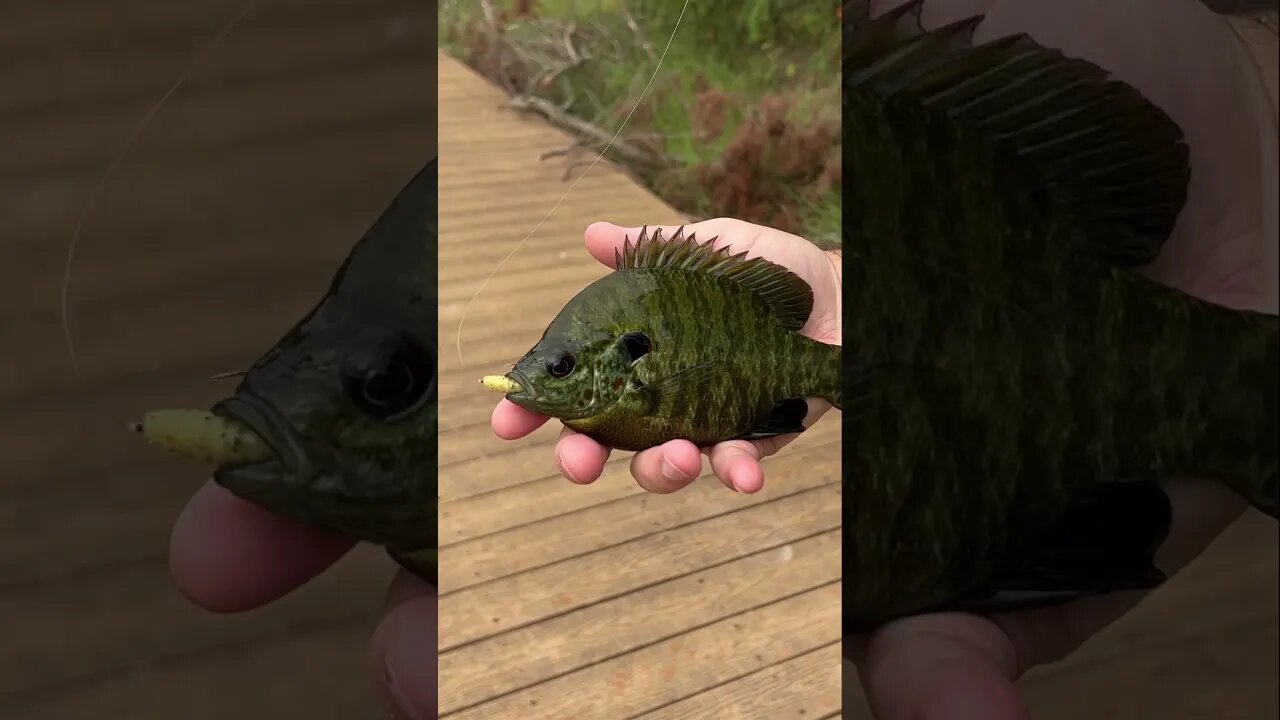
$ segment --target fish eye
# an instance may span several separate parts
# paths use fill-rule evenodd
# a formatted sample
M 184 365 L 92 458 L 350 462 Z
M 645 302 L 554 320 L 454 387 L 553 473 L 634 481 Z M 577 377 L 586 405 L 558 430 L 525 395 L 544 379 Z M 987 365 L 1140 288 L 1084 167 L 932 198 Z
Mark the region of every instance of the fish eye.
M 651 351 L 651 342 L 648 336 L 642 332 L 629 332 L 619 336 L 619 343 L 630 362 L 634 363 Z
M 374 417 L 385 419 L 402 413 L 417 405 L 431 387 L 435 376 L 429 356 L 416 346 L 405 343 L 381 360 L 372 364 L 349 379 L 349 392 L 356 405 L 364 412 Z
M 553 377 L 559 379 L 566 377 L 573 372 L 575 365 L 575 358 L 570 354 L 566 353 L 562 353 L 546 364 L 546 368 L 549 374 Z

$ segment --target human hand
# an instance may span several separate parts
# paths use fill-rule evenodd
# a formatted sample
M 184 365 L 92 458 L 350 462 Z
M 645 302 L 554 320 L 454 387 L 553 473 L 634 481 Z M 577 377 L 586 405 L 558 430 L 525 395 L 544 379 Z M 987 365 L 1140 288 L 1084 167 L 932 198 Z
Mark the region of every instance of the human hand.
M 716 237 L 715 247 L 732 246 L 734 252 L 750 251 L 750 257 L 762 257 L 790 269 L 812 286 L 815 306 L 801 333 L 821 342 L 839 345 L 841 341 L 840 280 L 840 258 L 796 236 L 736 219 L 719 218 L 685 226 L 685 234 L 694 233 L 703 241 Z M 641 487 L 652 492 L 669 494 L 690 484 L 702 473 L 701 451 L 688 440 L 675 440 L 634 454 L 629 469 Z M 761 490 L 764 478 L 760 460 L 775 453 L 797 436 L 793 434 L 753 441 L 736 440 L 719 443 L 708 451 L 711 467 L 723 484 L 740 492 L 751 493 Z M 561 471 L 570 481 L 586 485 L 599 477 L 612 449 L 565 427 L 557 443 L 556 456 Z M 492 413 L 491 424 L 496 435 L 509 440 L 524 437 L 545 423 L 549 418 L 524 409 L 503 398 Z M 596 260 L 613 269 L 615 250 L 621 249 L 626 237 L 636 238 L 641 230 L 601 222 L 590 225 L 585 232 L 587 250 Z M 808 428 L 831 407 L 827 402 L 812 397 L 804 424 Z M 669 237 L 678 229 L 674 226 L 661 226 L 664 236 Z
M 1276 42 L 1247 44 L 1229 24 L 1192 0 L 1161 4 L 1159 24 L 1138 3 L 1097 0 L 1073 3 L 988 0 L 931 0 L 925 4 L 925 26 L 936 27 L 979 12 L 987 14 L 975 42 L 1024 31 L 1043 44 L 1097 63 L 1136 87 L 1169 113 L 1184 131 L 1191 151 L 1192 174 L 1187 204 L 1159 259 L 1144 271 L 1157 280 L 1220 305 L 1276 313 L 1280 294 L 1277 278 L 1277 173 L 1276 76 L 1260 70 L 1277 66 Z M 1020 720 L 1029 716 L 1013 684 L 1030 667 L 1063 658 L 1138 603 L 1143 593 L 1117 593 L 1035 610 L 984 617 L 957 613 L 928 614 L 896 621 L 846 643 L 876 717 L 886 720 L 974 717 L 989 720 Z M 1175 510 L 1169 539 L 1157 555 L 1157 565 L 1169 575 L 1186 565 L 1243 512 L 1245 503 L 1218 483 L 1181 478 L 1165 484 Z M 877 14 L 898 2 L 875 3 Z
M 276 516 L 211 482 L 196 493 L 179 518 L 171 535 L 170 568 L 181 593 L 194 603 L 213 612 L 227 613 L 245 611 L 275 601 L 324 571 L 353 547 L 355 542 L 340 535 L 308 528 Z M 431 720 L 437 717 L 437 588 L 402 569 L 392 582 L 385 601 L 382 618 L 373 636 L 371 662 L 374 683 L 393 717 L 408 720 Z

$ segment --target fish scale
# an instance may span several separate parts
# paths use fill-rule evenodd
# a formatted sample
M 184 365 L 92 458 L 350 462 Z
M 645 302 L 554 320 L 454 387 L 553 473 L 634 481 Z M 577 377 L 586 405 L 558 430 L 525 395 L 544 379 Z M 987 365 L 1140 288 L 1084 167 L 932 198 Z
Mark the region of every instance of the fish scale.
M 543 336 L 504 378 L 491 376 L 481 382 L 506 393 L 514 404 L 559 419 L 567 426 L 620 450 L 638 450 L 683 438 L 703 447 L 734 438 L 757 438 L 802 432 L 807 397 L 820 397 L 840 406 L 840 347 L 817 342 L 799 333 L 813 308 L 812 290 L 797 275 L 769 261 L 714 249 L 714 240 L 702 244 L 680 230 L 670 239 L 643 230 L 633 245 L 629 238 L 616 261 L 617 270 L 581 290 L 549 324 Z M 646 338 L 643 352 L 627 344 L 627 336 Z
M 980 15 L 926 32 L 918 21 L 923 2 L 915 0 L 871 20 L 866 1 L 845 5 L 844 128 L 851 162 L 844 213 L 848 358 L 862 384 L 875 390 L 845 418 L 845 624 L 849 632 L 904 615 L 941 609 L 995 612 L 1051 604 L 1094 593 L 1154 587 L 1164 580 L 1151 558 L 1168 531 L 1172 509 L 1158 481 L 1175 474 L 1220 479 L 1266 513 L 1276 517 L 1277 319 L 1271 316 L 1219 307 L 1151 281 L 1130 269 L 1156 258 L 1185 200 L 1189 170 L 1185 143 L 1176 124 L 1133 89 L 1110 79 L 1101 69 L 1016 36 L 972 44 Z

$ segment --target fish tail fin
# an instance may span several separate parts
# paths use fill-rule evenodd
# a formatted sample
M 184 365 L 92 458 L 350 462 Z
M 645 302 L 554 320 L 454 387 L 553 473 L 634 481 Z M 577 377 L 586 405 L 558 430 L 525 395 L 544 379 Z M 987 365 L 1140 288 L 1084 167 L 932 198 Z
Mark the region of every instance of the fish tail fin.
M 1242 408 L 1253 406 L 1257 417 L 1245 419 L 1255 421 L 1243 427 L 1252 430 L 1255 459 L 1248 468 L 1249 472 L 1241 472 L 1229 484 L 1253 506 L 1273 518 L 1280 519 L 1280 464 L 1278 460 L 1277 439 L 1280 435 L 1280 349 L 1280 318 L 1270 314 L 1250 313 L 1246 316 L 1248 338 L 1247 347 L 1252 350 L 1250 366 L 1255 362 L 1258 373 L 1262 378 L 1262 392 L 1256 401 L 1247 400 L 1241 404 Z M 1241 381 L 1248 382 L 1250 368 L 1245 367 L 1237 376 Z M 1252 388 L 1241 388 L 1241 395 L 1246 398 L 1257 391 Z
M 819 347 L 819 358 L 818 362 L 820 374 L 815 395 L 827 401 L 837 410 L 843 410 L 843 387 L 842 378 L 843 356 L 842 346 L 816 343 Z
M 1188 474 L 1218 479 L 1258 510 L 1280 520 L 1280 467 L 1276 439 L 1280 431 L 1280 318 L 1274 315 L 1204 305 L 1202 336 L 1218 340 L 1193 344 L 1185 350 L 1189 361 L 1188 375 L 1194 374 L 1205 379 L 1192 383 L 1182 380 L 1187 386 L 1199 388 L 1200 432 L 1190 454 L 1194 462 Z
M 1246 496 L 1251 505 L 1274 519 L 1280 519 L 1280 477 L 1276 472 L 1272 472 L 1254 486 L 1254 492 Z

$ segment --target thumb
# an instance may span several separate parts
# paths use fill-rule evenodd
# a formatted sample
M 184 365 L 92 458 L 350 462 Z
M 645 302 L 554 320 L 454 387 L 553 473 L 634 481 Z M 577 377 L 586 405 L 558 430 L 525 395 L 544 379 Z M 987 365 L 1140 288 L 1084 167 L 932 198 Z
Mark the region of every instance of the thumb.
M 870 635 L 853 641 L 853 657 L 874 716 L 883 720 L 1029 720 L 1030 715 L 1018 695 L 1012 680 L 1016 671 L 1016 656 L 1006 636 L 992 623 L 979 617 L 956 614 L 938 614 L 913 617 L 887 624 Z
M 437 718 L 438 622 L 437 618 L 438 590 L 430 584 L 401 569 L 388 592 L 385 614 L 374 634 L 372 657 L 376 684 L 384 703 L 398 720 L 433 720 Z
M 616 254 L 621 252 L 625 239 L 629 236 L 638 236 L 638 230 L 634 230 L 606 222 L 597 222 L 588 226 L 584 233 L 587 250 L 597 261 L 611 269 L 616 269 Z

